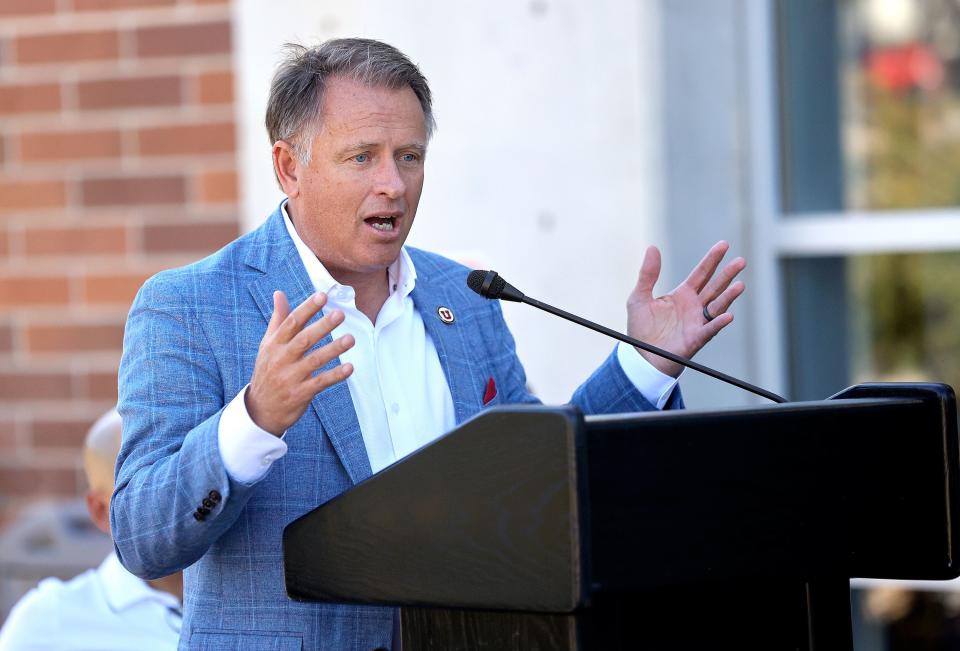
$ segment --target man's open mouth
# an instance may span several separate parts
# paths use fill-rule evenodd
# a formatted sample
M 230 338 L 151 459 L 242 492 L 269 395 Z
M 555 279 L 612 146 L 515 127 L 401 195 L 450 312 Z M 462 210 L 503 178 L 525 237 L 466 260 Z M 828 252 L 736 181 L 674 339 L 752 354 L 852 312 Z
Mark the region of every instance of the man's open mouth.
M 375 217 L 366 218 L 364 221 L 375 229 L 384 232 L 392 232 L 395 228 L 395 217 L 391 216 L 373 216 Z

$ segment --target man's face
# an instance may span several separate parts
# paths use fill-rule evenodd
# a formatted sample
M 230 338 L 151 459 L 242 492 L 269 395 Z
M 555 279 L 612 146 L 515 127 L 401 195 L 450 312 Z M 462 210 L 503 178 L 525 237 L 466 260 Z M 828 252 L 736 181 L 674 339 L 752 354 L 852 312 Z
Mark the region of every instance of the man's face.
M 288 191 L 290 208 L 298 233 L 336 279 L 345 284 L 357 274 L 380 273 L 397 259 L 414 220 L 423 184 L 426 141 L 424 114 L 415 93 L 409 87 L 393 90 L 383 87 L 371 87 L 348 79 L 332 78 L 327 84 L 321 109 L 321 127 L 312 144 L 312 157 L 309 165 L 299 165 L 295 192 Z

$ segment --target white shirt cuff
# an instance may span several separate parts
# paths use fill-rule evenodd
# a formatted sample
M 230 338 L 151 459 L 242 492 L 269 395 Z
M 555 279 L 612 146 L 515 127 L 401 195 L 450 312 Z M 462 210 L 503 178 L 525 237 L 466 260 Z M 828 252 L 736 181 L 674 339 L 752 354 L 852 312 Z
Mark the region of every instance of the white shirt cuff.
M 672 377 L 661 372 L 650 364 L 634 347 L 621 342 L 618 344 L 617 357 L 622 369 L 627 377 L 646 400 L 655 405 L 659 409 L 663 409 L 678 382 L 678 378 Z
M 223 463 L 230 477 L 236 481 L 246 484 L 254 483 L 263 477 L 274 462 L 286 454 L 288 447 L 281 437 L 277 437 L 257 426 L 249 415 L 245 405 L 244 398 L 249 384 L 225 407 L 220 419 L 218 430 L 218 444 Z

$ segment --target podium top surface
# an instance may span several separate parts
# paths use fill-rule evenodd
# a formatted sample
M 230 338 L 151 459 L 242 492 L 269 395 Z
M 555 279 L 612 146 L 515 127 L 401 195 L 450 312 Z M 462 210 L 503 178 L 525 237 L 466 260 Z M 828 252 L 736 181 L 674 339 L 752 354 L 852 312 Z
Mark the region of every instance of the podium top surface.
M 710 581 L 863 576 L 941 580 L 957 576 L 958 462 L 956 408 L 952 390 L 944 385 L 861 385 L 826 401 L 707 411 L 684 411 L 585 418 L 572 407 L 498 407 L 477 417 L 291 524 L 283 535 L 288 594 L 298 599 L 556 612 L 570 612 L 603 591 L 640 590 Z

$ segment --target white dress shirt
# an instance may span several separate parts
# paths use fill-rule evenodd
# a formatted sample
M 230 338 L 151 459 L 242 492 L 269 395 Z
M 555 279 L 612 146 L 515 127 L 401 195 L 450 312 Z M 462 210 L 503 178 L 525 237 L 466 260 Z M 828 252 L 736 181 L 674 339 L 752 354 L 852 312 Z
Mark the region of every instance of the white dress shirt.
M 452 398 L 436 349 L 410 296 L 416 282 L 416 271 L 406 249 L 388 270 L 390 293 L 373 324 L 356 306 L 353 288 L 337 283 L 296 232 L 284 202 L 285 224 L 316 291 L 327 292 L 328 300 L 325 310 L 340 309 L 346 318 L 332 333 L 334 339 L 348 333 L 355 337 L 356 345 L 340 356 L 341 362 L 353 364 L 354 370 L 347 382 L 372 470 L 375 473 L 454 428 L 456 423 Z M 234 480 L 250 484 L 261 478 L 273 463 L 287 452 L 286 442 L 258 427 L 249 416 L 244 403 L 245 387 L 224 410 L 218 427 L 218 444 L 226 470 Z M 643 359 L 633 347 L 620 344 L 617 353 L 618 359 L 625 373 L 647 400 L 660 409 L 669 398 L 678 380 L 660 372 Z
M 15 605 L 0 632 L 0 651 L 173 651 L 178 645 L 181 624 L 180 603 L 173 595 L 156 590 L 125 570 L 112 552 L 97 569 L 91 569 L 66 582 L 53 578 L 44 579 Z

